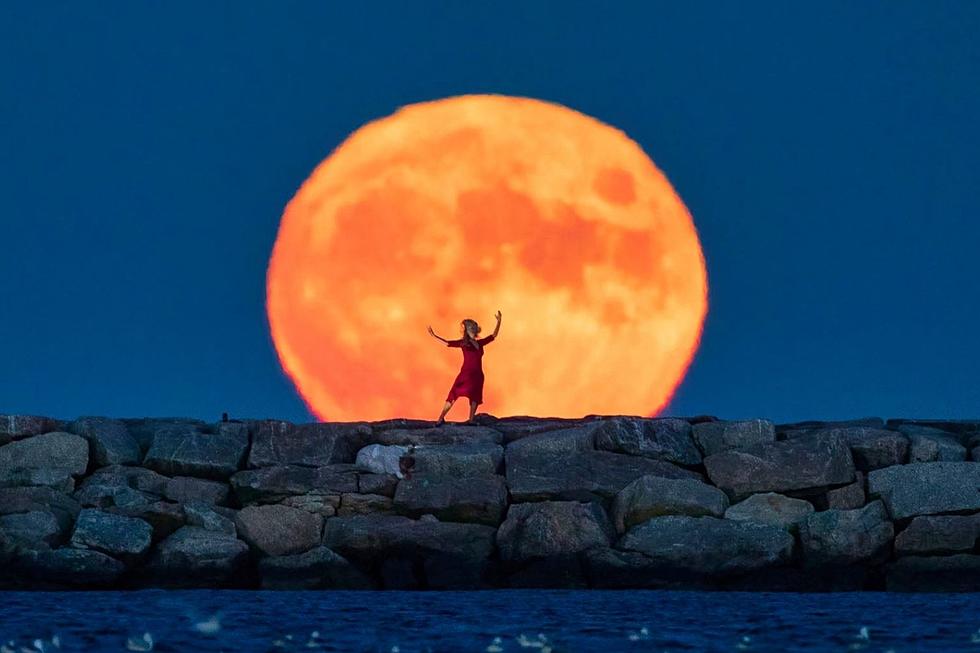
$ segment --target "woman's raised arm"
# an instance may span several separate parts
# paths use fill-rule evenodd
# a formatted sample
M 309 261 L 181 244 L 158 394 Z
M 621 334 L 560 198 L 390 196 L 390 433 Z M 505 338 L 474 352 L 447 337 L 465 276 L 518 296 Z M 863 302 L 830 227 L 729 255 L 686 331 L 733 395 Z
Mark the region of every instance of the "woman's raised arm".
M 437 335 L 434 331 L 431 326 L 428 326 L 427 330 L 432 336 L 441 341 L 445 343 L 446 343 L 450 342 L 448 340 Z

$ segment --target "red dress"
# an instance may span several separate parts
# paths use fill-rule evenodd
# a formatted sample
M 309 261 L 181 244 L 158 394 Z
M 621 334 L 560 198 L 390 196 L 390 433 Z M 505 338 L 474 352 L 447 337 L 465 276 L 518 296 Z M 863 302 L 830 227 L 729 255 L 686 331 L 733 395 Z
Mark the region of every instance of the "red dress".
M 475 339 L 481 347 L 475 349 L 461 338 L 454 340 L 447 341 L 447 347 L 461 347 L 463 354 L 463 364 L 447 396 L 447 401 L 452 401 L 461 396 L 465 396 L 479 404 L 483 402 L 482 396 L 484 381 L 484 374 L 482 368 L 483 346 L 493 341 L 495 337 L 492 334 L 484 338 Z

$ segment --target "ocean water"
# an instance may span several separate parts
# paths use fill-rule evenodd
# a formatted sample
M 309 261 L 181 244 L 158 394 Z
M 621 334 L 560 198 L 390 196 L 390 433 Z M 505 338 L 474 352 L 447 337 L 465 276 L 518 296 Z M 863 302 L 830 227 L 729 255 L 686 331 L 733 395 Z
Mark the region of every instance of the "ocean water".
M 0 592 L 0 651 L 22 653 L 59 650 L 92 652 L 129 650 L 258 652 L 275 651 L 360 651 L 386 653 L 435 652 L 528 653 L 648 651 L 895 651 L 980 651 L 980 594 L 909 594 L 865 593 L 813 594 L 724 592 L 507 590 L 470 592 L 338 592 L 178 591 L 148 590 L 132 592 Z

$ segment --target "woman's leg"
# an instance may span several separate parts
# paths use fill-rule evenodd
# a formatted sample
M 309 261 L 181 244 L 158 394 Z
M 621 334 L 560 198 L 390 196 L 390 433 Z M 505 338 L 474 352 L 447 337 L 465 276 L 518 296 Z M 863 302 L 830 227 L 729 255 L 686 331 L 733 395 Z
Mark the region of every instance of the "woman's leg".
M 446 414 L 450 409 L 455 401 L 453 400 L 447 400 L 437 421 L 438 425 L 444 422 L 444 418 Z
M 474 417 L 478 404 L 475 400 L 471 399 L 469 400 L 470 408 L 469 417 L 466 423 L 474 423 Z

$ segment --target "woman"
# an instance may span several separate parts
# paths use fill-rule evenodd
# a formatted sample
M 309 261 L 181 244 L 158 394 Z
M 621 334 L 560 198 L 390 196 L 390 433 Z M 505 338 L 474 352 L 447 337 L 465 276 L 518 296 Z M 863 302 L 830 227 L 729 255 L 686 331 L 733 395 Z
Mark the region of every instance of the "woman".
M 483 402 L 482 396 L 484 380 L 482 366 L 483 346 L 493 341 L 499 331 L 502 316 L 499 309 L 495 315 L 497 323 L 493 333 L 485 338 L 476 338 L 482 329 L 476 321 L 468 318 L 461 321 L 462 338 L 454 340 L 447 340 L 437 335 L 429 325 L 428 330 L 430 334 L 450 347 L 461 347 L 463 354 L 462 366 L 449 392 L 444 406 L 436 424 L 440 425 L 444 423 L 444 417 L 459 396 L 469 397 L 470 410 L 469 417 L 464 424 L 475 424 L 474 417 L 477 406 Z

